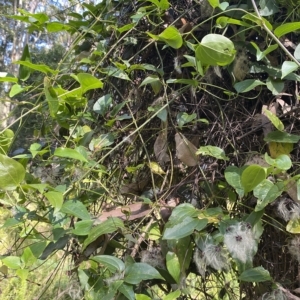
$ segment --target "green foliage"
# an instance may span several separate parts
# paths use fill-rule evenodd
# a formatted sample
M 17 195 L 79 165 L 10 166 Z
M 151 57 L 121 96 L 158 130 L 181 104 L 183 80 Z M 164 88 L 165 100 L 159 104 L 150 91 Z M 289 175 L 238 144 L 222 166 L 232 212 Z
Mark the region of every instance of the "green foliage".
M 18 15 L 10 15 L 11 19 L 27 23 L 27 31 L 59 36 L 64 34 L 73 41 L 69 50 L 56 45 L 46 51 L 26 45 L 20 60 L 13 62 L 19 66 L 18 78 L 4 72 L 0 74 L 0 81 L 13 84 L 8 92 L 9 98 L 18 99 L 17 107 L 21 108 L 19 128 L 5 128 L 0 133 L 0 201 L 7 213 L 6 220 L 1 220 L 2 228 L 13 233 L 14 240 L 1 250 L 0 273 L 9 283 L 2 294 L 7 298 L 14 284 L 21 285 L 14 297 L 29 297 L 28 285 L 38 279 L 35 270 L 43 270 L 43 264 L 55 263 L 54 272 L 67 270 L 77 278 L 77 298 L 94 299 L 242 299 L 250 290 L 253 298 L 263 297 L 263 293 L 253 288 L 253 284 L 269 281 L 275 286 L 278 279 L 267 264 L 260 266 L 258 260 L 268 241 L 268 226 L 278 227 L 287 237 L 300 232 L 299 217 L 300 186 L 297 165 L 292 152 L 300 138 L 298 134 L 292 134 L 286 120 L 268 106 L 257 113 L 258 104 L 250 104 L 262 94 L 267 99 L 287 94 L 284 89 L 290 83 L 300 81 L 298 52 L 293 53 L 278 39 L 299 29 L 299 24 L 288 18 L 280 25 L 275 17 L 277 6 L 271 1 L 260 1 L 259 10 L 254 15 L 251 1 L 233 1 L 223 2 L 212 0 L 192 1 L 193 7 L 175 8 L 173 1 L 140 1 L 139 6 L 125 1 L 82 4 L 82 10 L 69 12 L 67 18 L 53 18 L 44 13 L 31 13 L 21 9 Z M 244 108 L 242 115 L 249 109 L 253 109 L 249 115 L 259 114 L 260 124 L 252 127 L 263 129 L 258 159 L 244 158 L 241 146 L 231 133 L 240 129 L 225 128 L 225 122 L 234 123 L 234 105 Z M 292 199 L 291 210 L 287 212 L 277 203 L 285 193 Z M 26 123 L 29 129 L 24 136 L 24 152 L 13 154 Z M 283 225 L 268 213 L 275 205 L 287 223 Z M 286 102 L 281 112 L 297 118 Z M 49 299 L 60 295 L 49 288 Z M 250 40 L 253 33 L 265 41 Z M 67 266 L 57 263 L 58 256 Z M 254 60 L 248 65 L 248 56 Z M 218 139 L 210 138 L 218 133 Z

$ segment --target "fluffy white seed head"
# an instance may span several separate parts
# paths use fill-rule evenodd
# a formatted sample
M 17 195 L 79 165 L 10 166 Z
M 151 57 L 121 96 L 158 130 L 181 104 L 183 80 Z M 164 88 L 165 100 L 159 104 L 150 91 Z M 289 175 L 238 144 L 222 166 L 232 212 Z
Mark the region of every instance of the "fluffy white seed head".
M 252 230 L 252 226 L 248 223 L 242 222 L 236 224 L 228 227 L 224 236 L 224 243 L 232 257 L 237 260 L 243 263 L 252 262 L 253 257 L 257 250 L 257 241 L 256 241 Z

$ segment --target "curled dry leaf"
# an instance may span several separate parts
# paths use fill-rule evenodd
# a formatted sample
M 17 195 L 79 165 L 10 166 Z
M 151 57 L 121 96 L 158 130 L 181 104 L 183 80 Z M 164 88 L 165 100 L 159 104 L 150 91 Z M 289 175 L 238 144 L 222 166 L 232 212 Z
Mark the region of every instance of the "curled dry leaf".
M 171 160 L 168 154 L 167 153 L 167 132 L 168 131 L 164 130 L 162 131 L 161 131 L 156 140 L 154 144 L 154 151 L 156 158 L 160 165 L 163 165 Z
M 188 166 L 196 166 L 198 163 L 198 158 L 196 154 L 197 150 L 196 146 L 191 143 L 185 136 L 179 133 L 176 133 L 175 135 L 176 149 L 176 153 L 179 160 Z

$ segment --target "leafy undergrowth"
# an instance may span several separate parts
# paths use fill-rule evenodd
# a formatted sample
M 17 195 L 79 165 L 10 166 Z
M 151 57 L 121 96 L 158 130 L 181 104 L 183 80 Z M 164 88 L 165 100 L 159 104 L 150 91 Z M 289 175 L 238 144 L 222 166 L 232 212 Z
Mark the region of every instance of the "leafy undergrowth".
M 280 3 L 245 1 L 178 1 L 154 0 L 135 3 L 121 1 L 117 3 L 83 4 L 83 14 L 70 13 L 66 24 L 42 14 L 34 15 L 22 11 L 22 19 L 38 30 L 52 32 L 62 31 L 74 37 L 74 42 L 56 68 L 32 62 L 29 47 L 24 49 L 18 78 L 8 75 L 0 80 L 13 83 L 8 96 L 19 100 L 18 106 L 23 108 L 21 117 L 12 126 L 24 126 L 37 117 L 27 150 L 16 149 L 17 131 L 6 128 L 1 131 L 0 177 L 1 203 L 10 214 L 1 228 L 15 231 L 17 241 L 2 251 L 0 272 L 14 284 L 15 276 L 24 284 L 31 284 L 30 274 L 43 262 L 51 261 L 55 253 L 64 253 L 58 259 L 63 263 L 52 269 L 66 272 L 80 284 L 80 297 L 87 299 L 239 299 L 287 299 L 298 289 L 299 233 L 300 206 L 298 165 L 299 123 L 298 88 L 299 48 L 297 44 L 299 24 L 289 6 L 283 8 Z M 56 298 L 70 289 L 71 284 L 56 291 Z M 43 288 L 51 284 L 42 282 Z

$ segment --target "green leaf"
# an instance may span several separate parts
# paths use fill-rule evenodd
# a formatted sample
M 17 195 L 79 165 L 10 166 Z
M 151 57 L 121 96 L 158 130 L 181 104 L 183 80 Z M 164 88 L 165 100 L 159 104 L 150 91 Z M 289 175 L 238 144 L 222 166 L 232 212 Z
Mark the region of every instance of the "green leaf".
M 186 124 L 191 122 L 196 119 L 197 116 L 196 113 L 194 113 L 190 115 L 185 112 L 181 112 L 177 114 L 177 123 L 180 129 L 182 129 L 182 127 Z
M 298 65 L 294 62 L 290 61 L 284 61 L 281 68 L 282 72 L 282 74 L 281 79 L 282 79 L 289 74 L 298 69 Z
M 157 114 L 157 116 L 160 120 L 161 118 L 161 121 L 165 122 L 167 121 L 167 117 L 168 113 L 166 108 L 163 109 L 161 109 Z
M 18 78 L 14 77 L 12 77 L 14 76 L 6 72 L 0 72 L 0 82 L 12 82 L 16 83 L 18 82 Z
M 219 7 L 220 3 L 219 0 L 208 0 L 209 4 L 214 8 L 215 8 Z
M 37 259 L 33 254 L 30 248 L 31 247 L 26 247 L 23 252 L 22 257 L 21 255 L 21 259 L 24 263 L 26 267 L 31 266 L 37 261 Z
M 118 258 L 108 255 L 98 255 L 90 258 L 90 259 L 99 263 L 103 265 L 108 268 L 111 272 L 114 272 L 118 271 L 119 272 L 123 272 L 125 269 L 125 265 L 123 261 Z
M 19 269 L 17 270 L 16 271 L 16 275 L 22 280 L 26 280 L 28 276 L 29 272 L 29 270 L 27 269 Z
M 248 23 L 244 22 L 241 20 L 236 19 L 228 17 L 222 16 L 216 20 L 216 24 L 218 28 L 224 28 L 229 24 L 233 24 L 246 27 L 251 27 L 252 25 Z
M 277 95 L 283 91 L 285 83 L 284 81 L 276 79 L 277 80 L 274 80 L 269 77 L 266 82 L 266 84 L 267 88 L 271 91 L 273 95 Z
M 98 99 L 95 103 L 93 107 L 93 111 L 103 116 L 106 114 L 112 104 L 112 98 L 110 94 L 106 94 Z
M 44 91 L 49 108 L 50 114 L 50 115 L 52 118 L 56 118 L 56 115 L 59 108 L 59 101 L 56 93 L 54 89 L 51 85 L 50 81 L 46 76 L 44 79 Z
M 0 154 L 6 155 L 14 138 L 14 132 L 10 129 L 6 129 L 1 132 L 0 133 Z
M 39 259 L 44 260 L 50 255 L 57 250 L 61 250 L 64 249 L 68 242 L 69 242 L 70 238 L 68 235 L 64 235 L 64 236 L 60 238 L 55 242 L 51 242 L 48 244 L 39 258 Z
M 230 166 L 226 168 L 225 173 L 225 178 L 229 185 L 230 185 L 234 188 L 236 192 L 239 196 L 241 198 L 243 197 L 245 193 L 244 188 L 241 181 L 241 176 L 244 169 L 245 168 L 239 168 L 235 166 Z
M 88 211 L 83 203 L 79 201 L 73 200 L 69 200 L 63 204 L 61 208 L 61 212 L 77 217 L 83 220 L 90 220 L 91 218 L 91 217 Z
M 151 300 L 153 299 L 147 296 L 148 295 L 141 294 L 135 294 L 136 300 Z
M 58 22 L 51 22 L 47 24 L 47 28 L 46 26 L 48 32 L 50 33 L 62 31 L 67 31 L 71 29 L 72 27 L 66 24 Z
M 89 144 L 89 149 L 92 151 L 98 151 L 113 144 L 114 142 L 114 137 L 112 133 L 107 133 L 109 134 L 102 134 L 97 138 L 92 139 L 92 140 Z
M 285 154 L 280 155 L 274 159 L 269 156 L 268 153 L 265 153 L 265 159 L 268 164 L 282 170 L 289 170 L 292 166 L 292 162 L 289 156 Z
M 258 198 L 257 203 L 255 209 L 256 212 L 263 210 L 267 205 L 275 200 L 280 196 L 283 191 L 283 183 L 279 184 L 274 184 L 269 180 L 265 179 L 259 184 L 255 187 L 253 191 L 253 195 Z
M 138 284 L 142 281 L 144 280 L 159 279 L 163 279 L 163 278 L 157 270 L 151 266 L 145 263 L 135 263 L 133 264 L 127 268 L 126 268 L 124 281 L 130 284 L 134 284 L 134 285 Z
M 17 61 L 13 63 L 15 64 L 19 64 L 23 66 L 27 67 L 36 71 L 38 71 L 46 74 L 50 73 L 53 74 L 57 74 L 60 72 L 52 69 L 46 65 L 42 64 L 34 64 L 28 61 Z
M 287 225 L 286 228 L 287 231 L 293 234 L 299 234 L 300 232 L 300 219 L 292 219 L 290 220 L 289 221 Z
M 259 13 L 261 16 L 269 16 L 273 15 L 279 11 L 278 4 L 273 0 L 260 0 L 259 4 L 260 8 Z
M 23 65 L 20 65 L 19 72 L 19 76 L 20 80 L 25 81 L 29 78 L 31 73 L 31 69 Z M 20 61 L 29 62 L 31 63 L 31 59 L 28 44 L 26 44 L 24 48 L 23 53 Z
M 298 143 L 299 139 L 300 141 L 300 136 L 296 135 L 293 135 L 285 132 L 279 131 L 273 131 L 275 132 L 271 132 L 263 139 L 267 142 L 271 142 L 286 143 Z
M 130 300 L 134 300 L 136 299 L 135 296 L 134 292 L 133 287 L 134 286 L 130 285 L 123 283 L 118 289 L 126 298 Z
M 22 262 L 20 257 L 16 256 L 9 256 L 5 257 L 1 259 L 2 263 L 8 267 L 8 268 L 13 269 L 20 269 L 22 265 Z
M 89 90 L 100 88 L 103 88 L 103 83 L 98 79 L 92 75 L 87 73 L 79 73 L 76 75 L 72 74 L 71 76 L 80 83 L 82 91 L 82 95 L 83 94 Z
M 30 88 L 28 87 L 23 88 L 22 86 L 18 84 L 14 84 L 11 88 L 9 93 L 9 97 L 13 97 L 17 95 L 18 94 L 22 93 L 22 92 L 27 90 Z
M 280 119 L 270 111 L 266 109 L 263 109 L 263 114 L 267 116 L 267 117 L 272 123 L 279 131 L 283 131 L 284 130 L 284 126 Z
M 257 267 L 255 268 L 249 269 L 245 271 L 239 276 L 239 280 L 247 282 L 258 282 L 271 281 L 272 279 L 272 278 L 267 270 L 266 270 L 262 267 Z
M 1 154 L 0 155 L 0 189 L 7 190 L 15 190 L 24 179 L 25 177 L 25 170 L 22 164 L 21 164 L 13 159 Z
M 176 291 L 170 293 L 163 298 L 163 300 L 174 300 L 179 298 L 181 294 L 181 291 L 180 290 L 176 290 Z
M 227 161 L 230 159 L 227 157 L 226 156 L 224 150 L 218 147 L 214 146 L 201 146 L 197 152 L 196 151 L 196 155 L 206 155 L 211 156 L 217 159 L 221 159 Z
M 258 61 L 262 60 L 265 56 L 278 48 L 278 44 L 270 45 L 266 50 L 262 51 L 261 51 L 259 47 L 256 43 L 252 42 L 251 41 L 252 46 L 256 49 L 256 53 L 257 61 Z
M 154 75 L 149 75 L 151 76 L 146 77 L 140 85 L 140 87 L 141 87 L 145 85 L 150 84 L 155 94 L 158 94 L 161 89 L 162 85 L 162 84 L 158 76 Z
M 228 65 L 234 60 L 236 51 L 235 51 L 233 42 L 225 36 L 217 34 L 208 34 L 203 38 L 201 42 L 196 49 L 196 59 L 200 61 L 203 65 L 222 66 Z
M 299 62 L 300 60 L 300 44 L 298 44 L 294 52 L 294 56 Z
M 65 148 L 57 148 L 54 153 L 54 156 L 62 157 L 67 158 L 75 159 L 79 160 L 83 162 L 88 162 L 88 160 L 81 154 L 76 150 L 75 149 Z
M 177 255 L 173 252 L 171 252 L 169 251 L 166 256 L 166 263 L 167 269 L 176 282 L 178 284 L 180 280 L 181 270 L 179 261 Z
M 53 207 L 54 207 L 56 212 L 60 210 L 62 206 L 63 202 L 63 193 L 55 191 L 51 191 L 44 194 L 45 196 Z
M 235 84 L 234 85 L 235 90 L 239 93 L 244 93 L 254 89 L 256 87 L 262 85 L 266 85 L 265 83 L 259 80 L 251 79 L 246 79 L 246 80 L 239 82 Z
M 251 191 L 260 183 L 266 178 L 266 173 L 265 169 L 258 165 L 249 165 L 243 172 L 241 178 L 241 182 L 243 187 L 245 191 L 245 193 L 247 193 Z
M 84 236 L 88 235 L 93 225 L 94 221 L 92 220 L 84 220 L 75 223 L 75 229 L 72 230 L 72 234 L 79 236 Z
M 176 224 L 168 222 L 167 225 L 172 227 L 166 227 L 162 239 L 166 240 L 169 239 L 180 239 L 187 236 L 191 235 L 194 231 L 198 225 L 198 223 L 200 220 L 192 218 L 188 216 L 187 217 L 182 220 L 181 220 Z
M 159 39 L 163 41 L 171 47 L 175 49 L 179 49 L 182 46 L 183 42 L 182 37 L 179 31 L 173 26 L 169 26 L 160 34 L 159 35 Z
M 88 236 L 85 240 L 82 247 L 83 248 L 82 251 L 90 244 L 94 241 L 100 236 L 105 234 L 112 233 L 120 228 L 124 228 L 124 225 L 122 221 L 118 218 L 109 218 L 100 224 L 92 228 Z
M 279 38 L 282 36 L 288 34 L 286 33 L 294 32 L 299 29 L 300 29 L 300 22 L 294 22 L 290 23 L 284 23 L 284 24 L 279 26 L 274 30 L 274 34 Z
M 101 70 L 109 76 L 112 76 L 117 78 L 130 81 L 130 79 L 125 71 L 122 70 L 118 68 L 112 66 L 108 66 L 110 67 L 104 68 Z
M 196 217 L 198 216 L 198 212 L 192 204 L 186 203 L 184 203 L 179 205 L 174 208 L 170 217 L 170 220 L 181 220 L 188 216 L 191 217 Z

